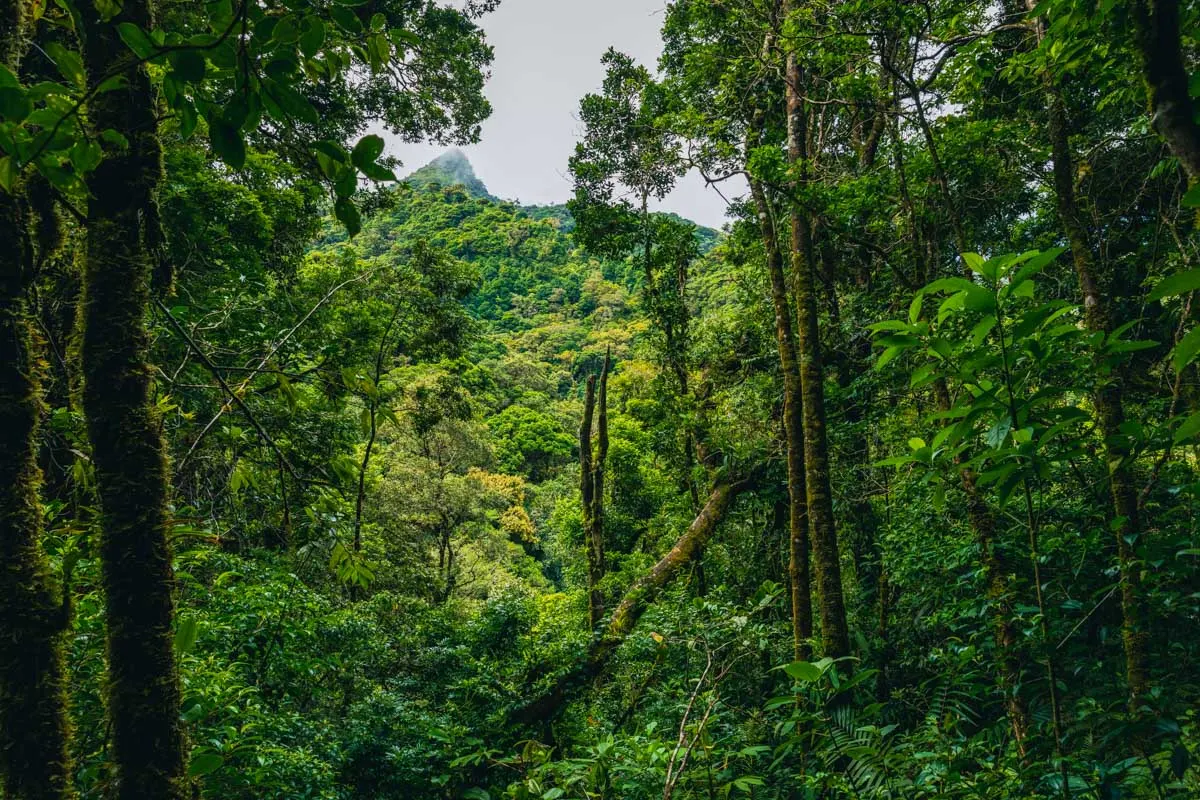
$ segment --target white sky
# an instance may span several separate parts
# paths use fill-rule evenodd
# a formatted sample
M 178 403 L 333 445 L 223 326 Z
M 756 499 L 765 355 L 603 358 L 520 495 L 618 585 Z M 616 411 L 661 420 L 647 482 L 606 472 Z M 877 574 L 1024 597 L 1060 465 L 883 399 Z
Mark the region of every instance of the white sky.
M 527 204 L 564 203 L 572 192 L 566 165 L 582 130 L 576 113 L 581 96 L 600 89 L 603 78 L 600 56 L 612 45 L 653 70 L 661 51 L 659 35 L 666 0 L 502 0 L 498 10 L 481 21 L 496 53 L 486 93 L 494 108 L 492 116 L 482 124 L 481 143 L 463 148 L 477 174 L 493 195 Z M 718 227 L 724 222 L 726 203 L 696 175 L 689 175 L 661 206 L 704 225 Z M 387 152 L 405 162 L 401 174 L 418 168 L 444 151 L 440 146 L 391 142 Z M 737 185 L 721 188 L 731 198 L 743 192 Z

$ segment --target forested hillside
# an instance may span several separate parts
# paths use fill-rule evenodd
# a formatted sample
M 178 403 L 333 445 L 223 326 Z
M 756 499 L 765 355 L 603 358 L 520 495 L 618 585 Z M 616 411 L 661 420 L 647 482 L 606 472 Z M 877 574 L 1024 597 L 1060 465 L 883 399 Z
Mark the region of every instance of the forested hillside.
M 374 0 L 159 3 L 154 0 L 0 0 L 0 797 L 6 800 L 257 798 L 344 800 L 809 800 L 841 798 L 1184 800 L 1200 796 L 1200 332 L 1192 302 L 1199 287 L 1200 129 L 1195 110 L 1199 8 L 1173 2 L 844 2 L 673 0 L 661 10 L 662 60 L 650 66 L 610 49 L 601 85 L 575 108 L 579 135 L 561 205 L 523 206 L 484 184 L 464 153 L 488 115 L 488 1 Z M 719 232 L 660 209 L 689 173 L 727 197 L 729 223 Z M 382 136 L 449 148 L 427 166 L 398 164 Z

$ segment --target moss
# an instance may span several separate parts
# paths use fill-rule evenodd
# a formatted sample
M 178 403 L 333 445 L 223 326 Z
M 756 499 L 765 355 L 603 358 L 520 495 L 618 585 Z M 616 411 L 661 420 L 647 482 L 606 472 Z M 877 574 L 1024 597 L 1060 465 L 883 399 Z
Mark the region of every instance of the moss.
M 60 800 L 71 796 L 64 663 L 62 645 L 65 617 L 58 590 L 40 543 L 43 531 L 40 497 L 41 474 L 37 464 L 38 423 L 42 413 L 41 361 L 27 306 L 27 296 L 34 274 L 35 244 L 31 236 L 34 227 L 23 180 L 10 193 L 0 190 L 0 332 L 0 643 L 0 795 L 17 800 Z M 15 71 L 26 43 L 25 4 L 8 0 L 0 6 L 0 18 L 6 31 L 0 56 L 9 68 Z
M 108 667 L 108 711 L 119 798 L 183 798 L 189 795 L 185 771 L 185 741 L 179 717 L 180 689 L 173 645 L 173 578 L 168 540 L 168 471 L 163 440 L 152 400 L 146 318 L 157 242 L 155 196 L 162 174 L 155 94 L 145 68 L 131 62 L 114 26 L 128 22 L 151 28 L 151 6 L 144 0 L 125 2 L 120 15 L 107 24 L 86 10 L 85 64 L 92 78 L 120 72 L 127 80 L 122 89 L 100 94 L 90 106 L 90 122 L 96 130 L 115 129 L 129 141 L 125 149 L 106 144 L 105 160 L 87 179 L 90 196 L 82 319 L 83 402 L 101 506 L 101 555 L 106 604 Z

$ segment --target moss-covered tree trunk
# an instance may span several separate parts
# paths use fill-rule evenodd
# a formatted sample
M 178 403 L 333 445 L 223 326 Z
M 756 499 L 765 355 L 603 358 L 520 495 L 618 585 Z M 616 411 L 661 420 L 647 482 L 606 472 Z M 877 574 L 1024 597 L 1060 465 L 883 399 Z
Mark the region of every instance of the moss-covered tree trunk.
M 824 376 L 819 338 L 819 302 L 815 282 L 815 254 L 808 211 L 797 202 L 792 207 L 792 275 L 798 322 L 797 331 L 798 357 L 801 388 L 807 501 L 812 561 L 818 592 L 823 655 L 836 658 L 848 655 L 850 650 L 841 576 L 840 559 L 831 485 L 829 451 L 825 420 Z M 806 112 L 802 95 L 803 74 L 794 46 L 787 47 L 785 79 L 786 90 L 788 158 L 799 186 L 803 187 L 809 157 Z M 784 3 L 785 18 L 791 3 Z
M 585 406 L 579 434 L 581 478 L 581 499 L 588 570 L 590 630 L 595 630 L 604 616 L 604 602 L 600 584 L 606 572 L 604 525 L 604 477 L 608 448 L 607 405 L 607 384 L 612 354 L 606 355 L 599 381 L 598 404 L 595 375 L 589 376 L 585 392 Z M 593 418 L 596 422 L 597 447 L 594 454 L 592 447 Z
M 1122 608 L 1122 639 L 1125 652 L 1125 674 L 1131 711 L 1137 713 L 1150 692 L 1148 633 L 1145 628 L 1145 607 L 1135 549 L 1142 532 L 1137 489 L 1125 436 L 1121 430 L 1126 418 L 1123 401 L 1121 374 L 1117 372 L 1093 396 L 1104 445 L 1105 461 L 1108 466 L 1109 487 L 1116 520 L 1114 527 Z M 1074 158 L 1070 145 L 1069 122 L 1064 98 L 1053 74 L 1047 70 L 1042 77 L 1047 100 L 1048 132 L 1052 151 L 1054 191 L 1058 216 L 1068 241 L 1084 306 L 1084 323 L 1090 331 L 1106 334 L 1111 332 L 1114 320 L 1102 294 L 1093 249 L 1076 195 Z M 1042 34 L 1043 19 L 1033 22 L 1039 39 Z M 1182 164 L 1185 157 L 1177 152 Z
M 40 543 L 43 531 L 39 490 L 42 476 L 37 463 L 38 425 L 42 411 L 41 360 L 28 309 L 28 292 L 35 273 L 35 243 L 31 235 L 33 221 L 23 191 L 23 182 L 19 177 L 10 193 L 0 189 L 0 795 L 15 800 L 50 800 L 71 797 L 64 663 L 61 640 L 68 618 Z M 0 1 L 0 62 L 16 74 L 30 34 L 29 5 L 21 0 Z
M 101 507 L 102 575 L 106 598 L 108 668 L 108 711 L 117 780 L 115 796 L 124 800 L 170 800 L 189 796 L 184 775 L 184 738 L 179 716 L 180 689 L 173 645 L 173 578 L 168 541 L 168 472 L 163 440 L 152 397 L 146 323 L 157 218 L 155 194 L 162 172 L 155 94 L 145 67 L 138 64 L 117 34 L 117 24 L 128 22 L 150 29 L 152 10 L 148 0 L 125 0 L 119 15 L 108 23 L 98 19 L 90 3 L 80 6 L 86 17 L 85 62 L 93 84 L 118 74 L 125 79 L 121 88 L 96 95 L 90 106 L 89 121 L 95 131 L 114 130 L 129 143 L 121 148 L 106 139 L 103 163 L 89 176 L 88 234 L 85 263 L 82 348 L 83 400 Z
M 668 552 L 646 573 L 633 583 L 613 612 L 608 624 L 595 637 L 583 658 L 573 667 L 557 679 L 551 687 L 533 700 L 516 709 L 513 714 L 514 721 L 528 724 L 548 722 L 558 714 L 567 700 L 590 680 L 601 674 L 611 657 L 632 631 L 646 610 L 664 588 L 694 560 L 713 534 L 738 495 L 750 486 L 748 481 L 716 484 L 697 516 Z
M 799 661 L 811 656 L 809 643 L 813 635 L 809 557 L 809 528 L 804 450 L 803 407 L 792 310 L 789 300 L 782 252 L 780 248 L 774 218 L 764 189 L 759 181 L 751 180 L 750 185 L 759 220 L 759 227 L 765 250 L 775 321 L 775 330 L 783 383 L 783 415 L 787 470 L 788 508 L 788 571 L 790 587 L 793 643 L 793 657 Z M 748 144 L 748 150 L 757 145 L 759 137 L 757 130 Z
M 1142 59 L 1148 97 L 1149 110 L 1155 130 L 1160 134 L 1185 170 L 1191 184 L 1200 183 L 1200 129 L 1195 120 L 1196 109 L 1189 90 L 1190 72 L 1184 63 L 1180 25 L 1180 8 L 1177 0 L 1133 0 L 1130 5 L 1134 22 L 1136 43 Z
M 998 541 L 995 513 L 978 487 L 976 473 L 963 466 L 959 471 L 960 484 L 965 494 L 967 518 L 979 547 L 985 587 L 991 610 L 993 635 L 997 656 L 997 679 L 1004 696 L 1007 714 L 1019 752 L 1023 755 L 1027 752 L 1029 730 L 1032 720 L 1028 705 L 1020 693 L 1022 665 L 1017 642 L 1011 572 Z M 969 252 L 969 245 L 944 166 L 938 155 L 937 143 L 924 113 L 924 106 L 914 97 L 919 126 L 929 151 L 937 185 L 960 253 Z M 940 411 L 949 411 L 953 403 L 946 380 L 940 378 L 934 382 L 935 401 Z M 931 236 L 925 254 L 924 274 L 930 281 L 939 274 L 933 254 L 937 248 Z M 905 203 L 915 231 L 917 226 L 917 215 L 910 196 L 905 192 Z M 895 136 L 899 142 L 899 94 L 895 98 Z M 971 279 L 970 268 L 963 261 L 961 268 L 966 278 Z M 896 158 L 902 157 L 898 147 Z

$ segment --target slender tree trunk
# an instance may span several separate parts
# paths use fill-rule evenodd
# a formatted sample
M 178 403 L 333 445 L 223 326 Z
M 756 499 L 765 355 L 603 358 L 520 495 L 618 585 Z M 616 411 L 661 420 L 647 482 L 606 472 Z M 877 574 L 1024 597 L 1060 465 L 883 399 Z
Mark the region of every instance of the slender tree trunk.
M 604 600 L 598 585 L 606 573 L 606 556 L 604 522 L 604 498 L 606 465 L 609 446 L 607 406 L 607 386 L 612 354 L 607 352 L 599 382 L 597 420 L 597 450 L 592 472 L 592 498 L 591 527 L 588 536 L 589 540 L 590 564 L 593 574 L 591 579 L 593 630 L 604 616 Z
M 41 472 L 37 464 L 38 424 L 42 411 L 41 366 L 27 298 L 35 271 L 35 246 L 29 234 L 34 225 L 24 195 L 22 179 L 18 178 L 10 193 L 0 188 L 0 643 L 0 794 L 13 800 L 58 800 L 72 796 L 67 745 L 69 735 L 62 642 L 68 616 L 41 545 L 43 532 L 40 496 Z M 16 73 L 27 42 L 28 5 L 22 0 L 4 0 L 0 5 L 0 63 Z
M 756 205 L 765 252 L 775 318 L 775 328 L 783 382 L 783 413 L 787 471 L 789 551 L 788 573 L 790 582 L 793 643 L 793 655 L 796 660 L 805 660 L 811 656 L 809 643 L 813 635 L 809 559 L 809 539 L 804 448 L 803 409 L 800 377 L 793 326 L 793 313 L 789 302 L 782 253 L 779 245 L 772 210 L 760 181 L 750 180 L 751 192 Z M 761 114 L 747 147 L 748 151 L 758 144 L 760 138 Z
M 362 528 L 366 490 L 366 478 L 371 456 L 378 433 L 377 414 L 377 402 L 373 399 L 368 399 L 368 438 L 360 464 L 357 484 L 352 546 L 355 553 L 361 552 L 362 540 Z
M 1195 121 L 1195 107 L 1189 92 L 1189 71 L 1185 65 L 1181 44 L 1180 11 L 1178 0 L 1133 0 L 1130 4 L 1135 25 L 1136 43 L 1142 59 L 1152 123 L 1183 167 L 1191 185 L 1200 182 L 1200 128 Z
M 823 372 L 820 349 L 818 299 L 814 280 L 815 258 L 810 221 L 804 208 L 794 206 L 791 214 L 793 283 L 798 317 L 798 354 L 803 412 L 807 506 L 809 519 L 813 565 L 818 591 L 824 655 L 836 658 L 848 655 L 850 651 L 848 630 L 843 595 L 836 525 L 833 510 L 828 445 L 825 423 Z M 785 77 L 788 125 L 788 157 L 801 187 L 806 179 L 808 154 L 806 113 L 801 92 L 803 76 L 794 47 L 788 46 Z M 784 3 L 785 18 L 791 4 Z
M 604 616 L 604 601 L 599 585 L 606 572 L 604 532 L 604 473 L 608 447 L 607 414 L 607 383 L 610 366 L 610 353 L 606 356 L 599 383 L 599 406 L 597 414 L 596 376 L 589 376 L 585 391 L 585 406 L 579 434 L 581 479 L 581 503 L 583 512 L 585 547 L 587 552 L 589 595 L 589 613 L 590 629 L 595 630 Z M 597 450 L 593 458 L 592 441 L 593 418 L 598 415 Z
M 998 657 L 998 679 L 1005 698 L 1006 709 L 1018 751 L 1025 756 L 1031 718 L 1027 703 L 1019 693 L 1021 681 L 1021 662 L 1017 650 L 1017 632 L 1013 623 L 1014 611 L 1009 567 L 998 545 L 995 515 L 978 488 L 975 473 L 966 467 L 960 470 L 960 484 L 966 497 L 967 518 L 980 549 L 986 590 L 992 612 L 993 635 Z M 961 253 L 969 249 L 948 180 L 941 163 L 932 130 L 924 116 L 923 104 L 917 103 L 918 122 L 935 168 L 935 177 L 954 231 L 956 245 Z M 940 411 L 949 411 L 952 405 L 949 389 L 943 378 L 934 383 L 935 400 Z M 928 254 L 937 248 L 927 249 L 925 273 L 930 280 L 936 277 L 936 265 Z M 910 196 L 905 197 L 915 230 L 917 220 Z M 964 262 L 963 269 L 969 273 Z
M 1146 615 L 1135 549 L 1141 530 L 1137 487 L 1130 462 L 1130 454 L 1121 430 L 1125 420 L 1120 372 L 1116 373 L 1094 396 L 1109 474 L 1109 485 L 1116 519 L 1115 530 L 1122 609 L 1122 637 L 1125 653 L 1125 673 L 1131 711 L 1138 713 L 1150 690 L 1148 636 L 1145 626 Z M 1058 215 L 1068 241 L 1084 305 L 1084 320 L 1088 330 L 1106 334 L 1112 330 L 1112 320 L 1100 289 L 1094 252 L 1076 196 L 1074 181 L 1074 158 L 1070 147 L 1068 118 L 1064 99 L 1054 76 L 1047 70 L 1042 77 L 1047 99 L 1048 133 L 1052 150 L 1054 186 Z M 1044 34 L 1044 20 L 1033 21 L 1039 41 Z M 1186 80 L 1183 89 L 1187 96 Z
M 114 796 L 123 800 L 182 800 L 190 795 L 185 776 L 185 744 L 180 719 L 180 689 L 173 645 L 173 578 L 168 540 L 168 466 L 151 392 L 146 317 L 158 214 L 155 195 L 162 171 L 155 96 L 146 68 L 138 65 L 117 34 L 116 24 L 128 22 L 150 29 L 152 12 L 148 0 L 126 0 L 119 15 L 109 22 L 100 21 L 89 3 L 80 7 L 85 18 L 85 60 L 92 83 L 120 74 L 126 82 L 118 89 L 96 95 L 89 106 L 89 121 L 95 131 L 114 130 L 128 140 L 127 148 L 105 143 L 104 162 L 88 177 L 89 200 L 83 317 L 83 405 L 89 431 L 101 509 L 102 582 L 105 588 L 109 674 L 108 707 L 117 782 Z

